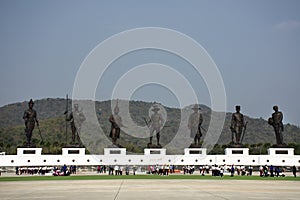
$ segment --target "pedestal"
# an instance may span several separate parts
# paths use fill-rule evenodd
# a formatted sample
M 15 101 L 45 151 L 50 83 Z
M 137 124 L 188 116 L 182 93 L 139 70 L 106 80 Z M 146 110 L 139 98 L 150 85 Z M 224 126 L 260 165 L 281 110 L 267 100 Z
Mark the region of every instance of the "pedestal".
M 240 155 L 238 156 L 243 155 L 249 155 L 249 149 L 247 148 L 226 148 L 225 151 L 225 155 L 230 155 L 228 156 L 236 155 Z
M 113 156 L 118 155 L 126 155 L 126 148 L 104 148 L 104 155 L 115 155 Z
M 166 155 L 166 149 L 160 148 L 162 149 L 154 149 L 156 148 L 152 149 L 153 148 L 149 149 L 151 148 L 147 148 L 145 149 L 144 150 L 144 155 Z
M 80 155 L 81 156 L 85 155 L 85 148 L 62 148 L 62 154 L 63 156 L 67 156 L 72 155 L 72 156 L 76 155 Z
M 20 156 L 33 156 L 33 155 L 37 156 L 41 156 L 42 150 L 42 148 L 17 148 L 17 155 Z
M 294 154 L 294 149 L 292 148 L 269 148 L 268 151 L 268 155 L 273 155 L 271 156 L 278 155 L 282 156 L 284 155 L 293 156 Z
M 201 148 L 201 144 L 196 144 L 192 143 L 189 147 L 190 148 L 197 148 L 197 149 Z
M 184 151 L 184 155 L 207 155 L 207 149 L 205 148 L 185 148 Z
M 160 145 L 154 144 L 152 144 L 148 143 L 147 146 L 147 148 L 152 149 L 157 148 L 161 148 L 163 147 L 159 144 Z

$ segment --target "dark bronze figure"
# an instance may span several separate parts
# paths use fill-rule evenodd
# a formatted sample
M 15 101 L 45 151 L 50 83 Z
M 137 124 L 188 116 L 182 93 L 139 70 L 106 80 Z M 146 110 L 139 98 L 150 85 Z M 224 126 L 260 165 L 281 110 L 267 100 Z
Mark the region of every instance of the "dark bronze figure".
M 195 104 L 193 108 L 192 108 L 194 112 L 190 115 L 188 122 L 188 127 L 190 130 L 190 137 L 193 138 L 194 138 L 194 146 L 199 146 L 200 148 L 200 139 L 202 135 L 201 128 L 201 127 L 203 120 L 202 114 L 199 112 L 200 108 L 198 105 L 199 104 Z
M 24 111 L 23 120 L 24 118 L 25 124 L 25 132 L 27 139 L 27 146 L 31 146 L 31 143 L 32 133 L 35 127 L 35 122 L 39 127 L 39 123 L 37 119 L 37 112 L 33 109 L 34 103 L 32 99 L 30 99 L 29 104 L 28 102 L 29 107 L 28 109 Z
M 240 106 L 238 105 L 234 108 L 236 108 L 236 112 L 232 114 L 231 124 L 230 128 L 232 132 L 232 142 L 235 144 L 241 144 L 242 141 L 241 141 L 243 130 L 245 127 L 244 118 L 243 114 L 240 113 Z M 234 139 L 235 137 L 235 141 Z
M 77 143 L 80 144 L 81 142 L 80 137 L 80 133 L 82 124 L 86 119 L 83 113 L 79 108 L 78 104 L 74 104 L 74 109 L 71 113 L 67 114 L 66 120 L 69 121 L 70 121 L 71 125 L 72 139 L 72 144 L 75 144 L 76 140 L 76 136 L 77 138 Z
M 158 104 L 155 104 L 151 107 L 154 107 L 150 110 L 154 112 L 151 116 L 149 122 L 144 118 L 145 121 L 147 126 L 149 127 L 150 133 L 150 141 L 147 146 L 149 147 L 147 148 L 161 148 L 160 141 L 160 133 L 162 126 L 163 128 L 164 120 L 161 113 L 159 113 L 160 109 Z M 155 131 L 157 141 L 157 145 L 152 144 L 154 133 Z
M 284 131 L 283 122 L 282 123 L 283 117 L 283 113 L 278 110 L 278 106 L 276 104 L 274 107 L 273 105 L 274 114 L 273 112 L 272 117 L 268 119 L 268 123 L 273 126 L 275 132 L 276 140 L 276 144 L 279 145 L 283 145 L 283 139 L 282 132 Z
M 117 114 L 119 114 L 118 99 L 116 105 L 114 109 L 114 114 L 110 116 L 109 121 L 111 124 L 111 129 L 109 137 L 111 137 L 113 145 L 120 146 L 117 143 L 117 139 L 120 138 L 120 127 L 122 127 L 123 126 L 121 117 Z

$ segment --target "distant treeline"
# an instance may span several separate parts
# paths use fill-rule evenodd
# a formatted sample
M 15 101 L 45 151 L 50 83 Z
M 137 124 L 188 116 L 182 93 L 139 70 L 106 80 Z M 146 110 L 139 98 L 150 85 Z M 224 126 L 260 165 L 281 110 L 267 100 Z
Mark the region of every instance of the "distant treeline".
M 32 141 L 38 146 L 43 147 L 43 152 L 47 154 L 55 154 L 60 153 L 62 147 L 66 145 L 65 136 L 66 125 L 64 112 L 66 111 L 66 99 L 57 99 L 49 98 L 35 101 L 34 108 L 37 111 L 40 122 L 40 127 L 44 140 L 42 145 L 41 140 L 36 128 L 34 131 Z M 0 151 L 4 151 L 8 153 L 15 153 L 18 146 L 23 146 L 26 139 L 24 132 L 24 122 L 22 118 L 24 110 L 28 108 L 28 102 L 23 102 L 4 106 L 0 108 Z M 245 116 L 245 121 L 249 121 L 243 143 L 250 149 L 250 154 L 266 154 L 268 148 L 275 143 L 275 139 L 274 132 L 272 128 L 265 119 L 259 118 L 256 119 Z M 161 144 L 164 145 L 169 143 L 175 136 L 180 124 L 181 110 L 177 108 L 173 108 L 165 107 L 168 115 L 167 127 L 162 130 L 161 135 Z M 144 117 L 149 118 L 148 111 L 154 102 L 130 101 L 129 103 L 131 118 L 139 125 L 145 126 Z M 104 101 L 100 102 L 95 102 L 95 108 L 99 123 L 103 131 L 108 137 L 111 125 L 108 120 L 111 113 L 111 101 Z M 121 132 L 121 136 L 118 141 L 122 146 L 126 147 L 128 152 L 142 153 L 148 142 L 148 138 L 136 138 L 130 135 Z M 224 150 L 231 141 L 230 123 L 231 117 L 231 113 L 227 113 L 223 130 L 216 145 L 214 147 L 210 154 L 224 154 Z M 295 148 L 295 153 L 300 154 L 299 150 L 300 138 L 300 128 L 290 124 L 285 124 L 283 133 L 284 141 L 290 147 Z M 209 125 L 211 110 L 208 106 L 201 105 L 201 112 L 204 118 L 203 127 L 207 130 Z M 172 154 L 183 153 L 182 150 L 171 149 L 167 152 Z M 67 143 L 70 143 L 71 137 L 70 127 L 68 127 L 68 139 Z M 71 100 L 68 100 L 68 107 L 71 108 Z M 182 146 L 179 141 L 178 146 Z M 205 137 L 205 132 L 203 138 Z

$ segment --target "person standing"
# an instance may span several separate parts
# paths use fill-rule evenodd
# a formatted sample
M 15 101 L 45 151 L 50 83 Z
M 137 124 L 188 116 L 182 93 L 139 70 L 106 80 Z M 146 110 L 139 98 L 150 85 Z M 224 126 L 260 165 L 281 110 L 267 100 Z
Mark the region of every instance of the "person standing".
M 295 178 L 296 178 L 296 174 L 297 170 L 295 165 L 292 167 L 292 171 Z
M 115 176 L 119 175 L 119 166 L 117 165 L 116 164 L 114 168 L 115 174 Z
M 278 166 L 276 166 L 275 169 L 276 178 L 277 177 L 281 176 L 279 175 L 280 171 L 280 170 Z
M 231 177 L 235 176 L 234 175 L 235 169 L 233 164 L 231 167 Z
M 268 173 L 269 169 L 267 165 L 266 164 L 263 168 L 264 176 L 267 177 L 270 175 Z
M 275 134 L 276 140 L 276 144 L 278 145 L 282 145 L 283 143 L 283 138 L 282 133 L 284 130 L 283 124 L 282 119 L 283 121 L 283 116 L 282 112 L 279 111 L 279 109 L 277 105 L 276 105 L 274 106 L 273 107 L 274 113 L 273 113 L 271 118 L 268 119 L 268 123 L 273 126 Z
M 110 165 L 108 166 L 109 174 L 109 175 L 113 175 L 114 169 L 114 167 Z
M 63 174 L 65 176 L 67 176 L 67 167 L 65 163 L 62 168 Z
M 263 166 L 261 166 L 259 167 L 260 177 L 263 177 L 264 171 L 264 170 Z
M 232 137 L 232 141 L 235 144 L 241 144 L 241 138 L 244 126 L 245 126 L 244 121 L 244 116 L 240 112 L 241 107 L 238 105 L 234 108 L 236 108 L 236 112 L 232 114 L 231 124 L 230 128 L 232 132 L 235 137 L 235 141 L 234 141 L 234 137 Z
M 222 166 L 220 169 L 220 173 L 221 179 L 223 177 L 224 173 L 224 168 Z
M 249 169 L 249 176 L 252 176 L 253 168 L 250 164 Z
M 129 175 L 129 166 L 127 164 L 125 168 L 126 174 L 127 175 Z
M 137 174 L 136 173 L 136 167 L 134 165 L 132 169 L 133 169 L 133 175 Z
M 23 118 L 25 122 L 25 132 L 27 139 L 27 145 L 30 146 L 31 146 L 31 143 L 32 133 L 35 127 L 35 122 L 39 127 L 39 123 L 37 119 L 37 112 L 33 109 L 34 103 L 32 99 L 31 98 L 28 104 L 29 108 L 26 110 L 24 112 Z
M 274 177 L 274 168 L 272 164 L 269 169 L 270 173 L 270 176 L 273 177 Z
M 119 168 L 119 175 L 123 176 L 121 175 L 123 175 L 124 168 L 125 167 L 121 166 Z

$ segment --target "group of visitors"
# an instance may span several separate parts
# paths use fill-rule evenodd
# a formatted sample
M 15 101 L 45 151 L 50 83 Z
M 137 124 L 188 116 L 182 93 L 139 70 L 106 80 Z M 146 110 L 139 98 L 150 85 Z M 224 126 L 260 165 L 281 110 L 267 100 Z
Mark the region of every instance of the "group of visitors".
M 157 165 L 155 166 L 149 166 L 148 169 L 150 175 L 150 173 L 153 174 L 162 175 L 166 176 L 164 175 L 169 175 L 169 173 L 174 173 L 175 171 L 175 166 L 173 165 Z
M 210 170 L 212 176 L 219 176 L 223 177 L 225 173 L 234 176 L 235 174 L 245 176 L 243 175 L 252 176 L 253 171 L 253 167 L 251 166 L 248 167 L 248 171 L 245 166 L 226 165 L 226 164 L 224 165 L 213 165 L 211 166 L 207 165 L 203 166 L 199 166 L 199 171 L 202 176 L 204 176 L 208 174 L 210 174 Z
M 51 175 L 56 176 L 68 176 L 72 174 L 76 174 L 76 166 L 74 165 L 72 165 L 68 167 L 64 164 L 61 168 L 57 167 L 54 167 L 53 172 L 53 174 Z
M 109 165 L 108 168 L 108 174 L 111 175 L 116 175 L 116 176 L 120 175 L 120 176 L 124 174 L 124 171 L 126 175 L 129 175 L 130 173 L 130 166 L 126 165 L 127 166 L 123 166 L 115 165 L 116 166 Z M 134 165 L 132 168 L 133 175 L 135 175 L 136 169 L 136 168 Z M 106 173 L 106 168 L 105 166 L 105 172 L 103 173 Z
M 190 174 L 190 175 L 195 174 L 195 169 L 199 169 L 199 174 L 203 176 L 211 174 L 213 176 L 219 176 L 223 177 L 225 175 L 236 176 L 252 176 L 255 167 L 255 173 L 261 177 L 285 177 L 287 172 L 292 173 L 294 177 L 297 177 L 297 168 L 295 165 L 291 167 L 284 167 L 269 165 L 259 166 L 254 166 L 230 165 L 202 165 L 198 166 L 190 165 L 185 166 L 165 165 L 151 165 L 145 168 L 141 167 L 134 166 L 124 165 L 97 165 L 97 173 L 101 174 L 105 174 L 119 176 L 126 174 L 128 176 L 131 172 L 134 176 L 136 174 L 137 168 L 139 173 L 143 172 L 149 174 L 157 175 L 166 176 L 173 173 Z M 77 168 L 74 164 L 69 166 L 65 165 L 59 167 L 56 166 L 54 167 L 41 166 L 37 167 L 15 167 L 15 175 L 45 175 L 49 174 L 55 176 L 68 176 L 72 174 L 76 174 Z
M 102 173 L 106 173 L 106 166 L 104 165 L 98 165 L 97 168 L 97 173 L 102 174 Z
M 46 173 L 50 173 L 53 169 L 53 167 L 41 166 L 39 167 L 16 167 L 15 170 L 15 174 L 18 175 L 45 175 Z
M 267 176 L 274 177 L 285 177 L 285 176 L 284 172 L 285 174 L 286 169 L 278 166 L 269 165 L 271 166 L 264 165 L 266 166 L 261 166 L 259 167 L 259 171 L 260 177 L 269 177 Z
M 195 170 L 195 166 L 191 166 L 190 165 L 186 166 L 183 166 L 182 168 L 183 174 L 194 174 Z

